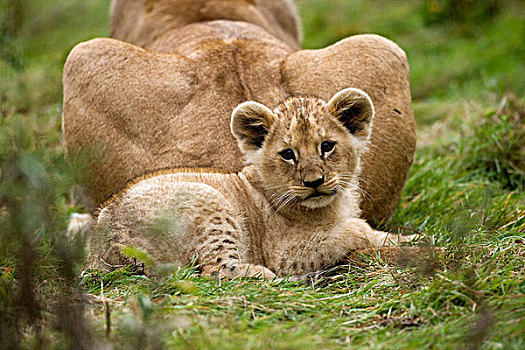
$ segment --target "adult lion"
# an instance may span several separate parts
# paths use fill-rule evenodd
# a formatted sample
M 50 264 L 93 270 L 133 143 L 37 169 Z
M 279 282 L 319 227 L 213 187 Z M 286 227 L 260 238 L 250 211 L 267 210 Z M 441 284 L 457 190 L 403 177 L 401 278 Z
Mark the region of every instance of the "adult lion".
M 362 156 L 363 168 L 360 185 L 362 190 L 362 217 L 372 223 L 389 218 L 396 208 L 415 151 L 415 130 L 409 84 L 409 70 L 405 54 L 395 43 L 376 35 L 359 35 L 344 39 L 326 48 L 318 50 L 299 50 L 299 26 L 294 6 L 287 0 L 191 0 L 117 0 L 112 3 L 111 35 L 131 43 L 113 39 L 96 39 L 77 45 L 69 55 L 64 70 L 64 101 L 63 126 L 66 151 L 71 154 L 83 149 L 96 149 L 97 157 L 90 158 L 88 192 L 98 204 L 121 187 L 130 179 L 146 172 L 167 167 L 207 167 L 232 171 L 242 170 L 245 160 L 228 128 L 231 111 L 242 101 L 253 100 L 273 108 L 291 95 L 315 96 L 327 100 L 336 92 L 347 87 L 360 88 L 372 98 L 376 111 L 368 153 Z

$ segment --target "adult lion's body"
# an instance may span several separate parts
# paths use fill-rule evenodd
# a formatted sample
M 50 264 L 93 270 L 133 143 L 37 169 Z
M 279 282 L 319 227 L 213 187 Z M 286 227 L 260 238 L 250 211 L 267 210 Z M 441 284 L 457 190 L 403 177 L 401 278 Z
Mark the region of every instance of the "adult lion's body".
M 113 5 L 112 35 L 142 45 L 145 49 L 113 39 L 97 39 L 78 45 L 69 56 L 64 69 L 64 136 L 67 153 L 93 146 L 102 155 L 89 164 L 90 176 L 89 193 L 98 204 L 121 187 L 130 179 L 145 172 L 168 167 L 208 167 L 240 172 L 244 165 L 243 156 L 227 127 L 232 109 L 242 101 L 255 100 L 273 108 L 291 94 L 313 95 L 326 100 L 340 89 L 351 86 L 364 90 L 370 95 L 377 110 L 371 137 L 370 152 L 363 156 L 363 171 L 361 177 L 363 217 L 372 222 L 388 218 L 396 207 L 412 160 L 415 147 L 415 133 L 410 94 L 408 66 L 404 52 L 391 41 L 375 35 L 361 35 L 345 39 L 325 49 L 297 51 L 297 20 L 292 10 L 278 18 L 265 8 L 289 7 L 287 1 L 200 1 L 215 10 L 200 17 L 192 16 L 193 6 L 188 6 L 174 17 L 164 5 L 168 1 L 130 1 L 127 9 L 117 0 Z M 250 11 L 260 10 L 257 16 L 234 14 L 228 4 L 244 3 Z M 153 9 L 156 17 L 141 16 L 137 32 L 128 26 L 139 13 L 148 13 L 148 8 Z M 159 30 L 149 37 L 155 22 L 159 24 Z M 259 18 L 267 20 L 262 25 Z M 188 24 L 200 20 L 209 21 Z
M 220 19 L 243 22 L 252 23 L 263 29 L 294 49 L 300 49 L 300 22 L 292 0 L 139 0 L 113 0 L 111 8 L 111 27 L 110 31 L 111 37 L 149 49 L 167 33 L 190 24 Z

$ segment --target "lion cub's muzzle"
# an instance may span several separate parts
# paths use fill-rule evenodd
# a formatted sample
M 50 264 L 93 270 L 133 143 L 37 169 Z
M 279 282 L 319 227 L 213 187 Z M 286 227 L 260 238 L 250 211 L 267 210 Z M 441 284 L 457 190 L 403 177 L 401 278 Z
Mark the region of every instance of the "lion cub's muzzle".
M 312 181 L 303 181 L 304 186 L 298 195 L 299 195 L 301 205 L 305 206 L 309 208 L 317 208 L 325 206 L 329 204 L 334 200 L 337 193 L 338 193 L 337 182 L 335 179 L 330 180 L 325 182 L 325 177 L 324 176 Z
M 324 196 L 332 196 L 337 194 L 337 189 L 335 189 L 328 192 L 321 192 L 316 190 L 305 198 L 301 200 L 307 200 L 312 198 L 316 198 Z

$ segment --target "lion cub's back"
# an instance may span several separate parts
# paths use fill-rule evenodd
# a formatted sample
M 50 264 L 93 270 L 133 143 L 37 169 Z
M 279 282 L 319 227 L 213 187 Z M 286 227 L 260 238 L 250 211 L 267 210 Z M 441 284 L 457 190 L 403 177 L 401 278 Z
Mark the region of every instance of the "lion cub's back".
M 88 268 L 105 268 L 100 264 L 101 260 L 110 265 L 119 265 L 125 263 L 121 253 L 123 248 L 130 246 L 144 250 L 157 263 L 176 263 L 182 265 L 188 264 L 195 252 L 195 241 L 189 236 L 210 226 L 217 217 L 235 217 L 236 213 L 229 200 L 217 189 L 209 184 L 216 182 L 227 182 L 227 174 L 209 173 L 168 172 L 153 174 L 133 181 L 125 188 L 116 194 L 101 207 L 89 249 Z
M 108 201 L 101 206 L 98 217 L 98 223 L 108 223 L 108 219 L 112 217 L 120 222 L 132 223 L 139 218 L 147 218 L 158 215 L 158 211 L 170 207 L 183 212 L 192 207 L 200 204 L 195 201 L 199 198 L 220 198 L 226 203 L 226 199 L 214 188 L 204 182 L 182 176 L 179 174 L 175 173 L 173 174 L 163 174 L 135 180 L 125 188 L 111 197 Z

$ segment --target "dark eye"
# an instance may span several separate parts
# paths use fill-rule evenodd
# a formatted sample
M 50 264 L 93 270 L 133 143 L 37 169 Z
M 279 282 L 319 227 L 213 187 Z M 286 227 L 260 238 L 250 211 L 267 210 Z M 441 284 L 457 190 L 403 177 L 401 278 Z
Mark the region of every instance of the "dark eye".
M 324 154 L 332 151 L 335 145 L 335 142 L 331 141 L 323 141 L 321 144 L 320 149 L 321 147 L 321 152 Z
M 293 151 L 293 150 L 288 148 L 280 152 L 279 153 L 283 160 L 295 160 L 295 155 Z

